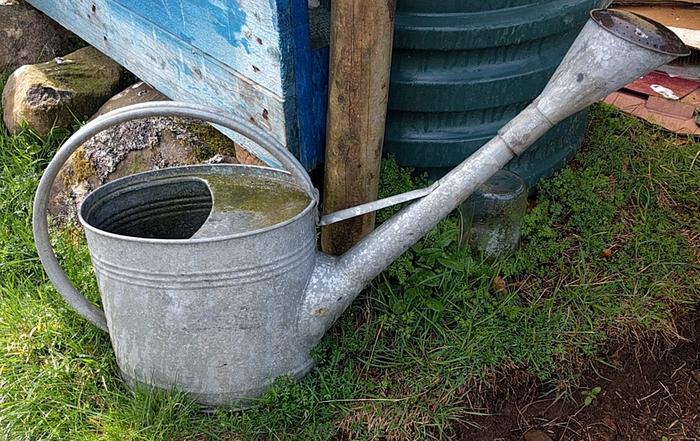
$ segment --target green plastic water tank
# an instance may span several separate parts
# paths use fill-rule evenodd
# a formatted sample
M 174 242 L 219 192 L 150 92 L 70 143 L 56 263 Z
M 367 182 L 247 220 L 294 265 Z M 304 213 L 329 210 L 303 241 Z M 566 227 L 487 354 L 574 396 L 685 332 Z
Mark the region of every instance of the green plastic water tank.
M 589 16 L 589 11 L 601 4 L 599 0 L 397 0 L 395 36 L 384 152 L 395 156 L 400 164 L 427 171 L 432 178 L 437 178 L 470 155 L 494 136 L 496 132 L 539 94 Z M 586 113 L 582 112 L 562 122 L 548 133 L 525 154 L 511 162 L 507 167 L 522 176 L 531 187 L 541 178 L 550 175 L 563 166 L 581 144 L 587 124 Z

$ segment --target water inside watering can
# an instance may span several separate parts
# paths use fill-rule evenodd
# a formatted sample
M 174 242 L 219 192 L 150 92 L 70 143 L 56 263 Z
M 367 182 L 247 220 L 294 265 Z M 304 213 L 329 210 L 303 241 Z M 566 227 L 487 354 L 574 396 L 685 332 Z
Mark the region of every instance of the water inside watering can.
M 212 193 L 213 203 L 211 213 L 205 222 L 191 238 L 198 238 L 217 237 L 265 228 L 288 220 L 300 213 L 308 206 L 310 199 L 308 195 L 300 189 L 280 181 L 258 176 L 221 176 L 201 175 L 196 176 L 206 181 Z

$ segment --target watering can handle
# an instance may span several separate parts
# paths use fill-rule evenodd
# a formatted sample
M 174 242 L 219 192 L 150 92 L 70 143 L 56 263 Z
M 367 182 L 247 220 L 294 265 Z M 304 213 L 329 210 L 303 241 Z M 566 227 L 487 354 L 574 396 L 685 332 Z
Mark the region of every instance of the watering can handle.
M 33 233 L 38 254 L 48 276 L 65 301 L 81 315 L 102 330 L 108 331 L 107 322 L 104 312 L 89 301 L 77 291 L 59 264 L 51 245 L 48 226 L 48 204 L 51 188 L 56 177 L 64 164 L 76 149 L 95 135 L 106 129 L 121 123 L 137 119 L 152 117 L 180 117 L 197 119 L 222 126 L 244 136 L 264 148 L 292 174 L 304 190 L 317 200 L 318 194 L 304 168 L 289 151 L 270 135 L 258 128 L 245 122 L 241 122 L 228 116 L 221 111 L 192 104 L 165 101 L 144 103 L 125 107 L 108 113 L 93 120 L 80 129 L 64 143 L 47 166 L 36 191 L 33 208 Z

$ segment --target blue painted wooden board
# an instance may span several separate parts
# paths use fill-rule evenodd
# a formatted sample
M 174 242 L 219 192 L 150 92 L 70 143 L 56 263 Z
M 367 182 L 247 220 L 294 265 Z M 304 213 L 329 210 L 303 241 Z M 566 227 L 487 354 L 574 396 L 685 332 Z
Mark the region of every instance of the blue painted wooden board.
M 219 107 L 266 130 L 291 150 L 309 170 L 322 162 L 324 145 L 327 72 L 327 49 L 312 50 L 310 44 L 307 0 L 27 0 L 33 5 L 127 68 L 170 98 Z M 236 139 L 264 159 L 270 159 L 249 141 Z
M 280 35 L 285 31 L 277 26 L 278 14 L 267 1 L 253 0 L 138 0 L 112 0 L 117 4 L 154 24 L 173 35 L 184 43 L 204 52 L 225 64 L 279 96 L 283 96 L 282 81 L 282 59 Z

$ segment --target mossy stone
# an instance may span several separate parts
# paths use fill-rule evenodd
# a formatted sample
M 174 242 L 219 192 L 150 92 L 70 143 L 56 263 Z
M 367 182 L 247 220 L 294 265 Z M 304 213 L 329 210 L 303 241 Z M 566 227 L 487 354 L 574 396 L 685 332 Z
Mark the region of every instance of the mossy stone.
M 123 68 L 92 47 L 86 47 L 63 57 L 45 63 L 22 66 L 9 77 L 2 96 L 4 121 L 9 131 L 14 134 L 21 130 L 22 123 L 26 122 L 33 130 L 42 135 L 47 135 L 53 126 L 69 129 L 88 118 L 118 90 L 127 74 Z
M 260 161 L 207 123 L 187 118 L 153 117 L 123 123 L 97 134 L 77 150 L 69 159 L 59 174 L 51 191 L 49 210 L 56 219 L 63 223 L 77 222 L 77 209 L 82 200 L 92 191 L 104 183 L 129 175 L 161 168 L 209 162 L 237 163 L 242 155 L 244 163 L 262 165 Z M 128 87 L 107 101 L 95 114 L 93 118 L 125 106 L 147 102 L 168 100 L 165 96 L 143 82 Z

